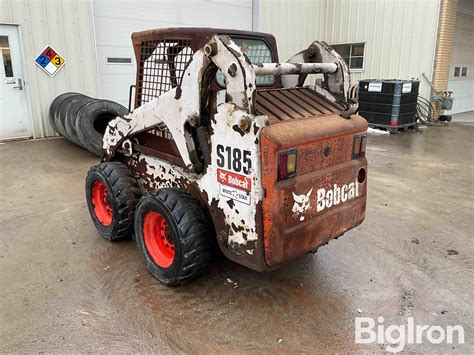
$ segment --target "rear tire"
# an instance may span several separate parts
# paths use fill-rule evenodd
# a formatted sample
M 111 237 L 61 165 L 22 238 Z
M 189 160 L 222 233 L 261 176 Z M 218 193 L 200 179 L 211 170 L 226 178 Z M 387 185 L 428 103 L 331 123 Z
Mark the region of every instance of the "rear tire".
M 93 221 L 97 229 L 104 239 L 113 241 L 122 239 L 133 235 L 133 220 L 135 208 L 140 194 L 138 183 L 129 170 L 124 164 L 117 162 L 106 162 L 91 168 L 87 174 L 86 183 L 86 198 L 89 211 Z
M 210 226 L 199 204 L 191 195 L 177 188 L 164 188 L 157 191 L 146 193 L 139 201 L 135 214 L 135 235 L 139 250 L 149 271 L 159 280 L 167 286 L 179 286 L 203 274 L 206 270 L 211 258 L 211 235 Z

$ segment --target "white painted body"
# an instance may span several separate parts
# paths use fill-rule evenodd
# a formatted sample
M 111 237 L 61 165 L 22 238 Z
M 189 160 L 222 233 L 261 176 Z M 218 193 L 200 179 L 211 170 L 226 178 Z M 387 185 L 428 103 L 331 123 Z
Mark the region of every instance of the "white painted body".
M 154 188 L 170 186 L 179 179 L 196 182 L 201 192 L 207 193 L 208 205 L 217 200 L 218 207 L 226 217 L 226 224 L 240 227 L 232 229 L 228 236 L 228 243 L 245 244 L 249 241 L 255 241 L 258 236 L 255 226 L 256 207 L 263 197 L 260 166 L 260 148 L 256 141 L 262 129 L 267 123 L 267 116 L 253 116 L 252 99 L 255 88 L 255 74 L 251 65 L 246 60 L 239 47 L 226 37 L 223 41 L 215 35 L 210 43 L 216 44 L 217 54 L 207 56 L 202 49 L 195 53 L 192 60 L 183 75 L 180 99 L 176 99 L 176 88 L 145 104 L 123 118 L 119 117 L 110 122 L 104 136 L 104 148 L 108 155 L 112 155 L 119 146 L 123 146 L 123 138 L 154 127 L 165 128 L 170 131 L 187 169 L 183 169 L 151 156 L 140 155 L 140 163 L 145 163 L 147 173 L 153 175 L 154 181 L 161 181 Z M 250 180 L 250 189 L 246 203 L 234 199 L 239 205 L 234 208 L 227 203 L 229 199 L 222 195 L 222 190 L 218 181 L 217 154 L 211 154 L 211 162 L 203 173 L 199 174 L 192 172 L 192 163 L 186 142 L 184 125 L 193 118 L 200 115 L 201 77 L 211 58 L 225 75 L 226 89 L 227 95 L 232 95 L 232 103 L 219 103 L 212 125 L 213 133 L 210 139 L 211 151 L 216 152 L 218 144 L 249 151 L 253 167 L 245 174 L 245 178 Z M 242 125 L 242 120 L 249 124 L 247 133 L 236 131 L 233 127 Z M 234 64 L 237 72 L 230 76 L 227 68 Z M 230 53 L 229 48 L 235 51 Z
M 256 206 L 263 197 L 263 192 L 260 179 L 261 173 L 259 161 L 260 152 L 259 145 L 255 143 L 255 138 L 260 135 L 260 131 L 266 124 L 266 116 L 255 116 L 255 124 L 258 128 L 257 132 L 253 131 L 243 137 L 231 128 L 239 119 L 243 111 L 237 110 L 233 104 L 224 103 L 218 106 L 218 111 L 215 116 L 216 122 L 213 126 L 214 134 L 211 139 L 211 150 L 215 152 L 219 144 L 229 145 L 242 150 L 250 150 L 252 159 L 255 164 L 250 173 L 244 175 L 251 180 L 251 189 L 248 199 L 249 203 L 240 202 L 236 199 L 227 197 L 221 193 L 221 187 L 228 185 L 218 184 L 218 175 L 217 154 L 211 154 L 211 162 L 203 174 L 196 174 L 190 173 L 179 167 L 152 156 L 140 155 L 140 162 L 146 164 L 147 172 L 152 175 L 155 182 L 154 189 L 175 186 L 176 181 L 182 179 L 192 182 L 196 182 L 201 192 L 206 192 L 208 197 L 208 205 L 217 200 L 217 207 L 223 211 L 226 218 L 225 223 L 230 226 L 234 225 L 242 228 L 238 230 L 230 229 L 227 241 L 229 245 L 236 244 L 246 245 L 248 241 L 255 241 L 258 237 L 255 224 Z M 228 204 L 228 200 L 235 200 L 235 208 Z

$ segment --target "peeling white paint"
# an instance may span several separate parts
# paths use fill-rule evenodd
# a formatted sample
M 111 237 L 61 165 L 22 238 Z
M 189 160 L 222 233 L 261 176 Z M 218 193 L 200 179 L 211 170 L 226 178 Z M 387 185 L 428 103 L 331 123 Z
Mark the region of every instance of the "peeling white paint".
M 206 191 L 209 199 L 209 204 L 214 198 L 218 203 L 218 207 L 224 212 L 226 224 L 232 228 L 228 238 L 229 243 L 245 244 L 249 241 L 253 241 L 258 239 L 258 234 L 256 230 L 256 213 L 257 203 L 263 199 L 263 192 L 261 180 L 260 145 L 255 143 L 255 138 L 260 137 L 261 129 L 267 125 L 267 116 L 251 116 L 246 112 L 238 109 L 232 104 L 225 103 L 218 106 L 218 111 L 215 117 L 216 124 L 213 125 L 214 133 L 211 138 L 212 151 L 215 152 L 219 144 L 250 151 L 253 164 L 253 168 L 247 176 L 251 179 L 252 183 L 250 194 L 251 201 L 250 205 L 235 202 L 232 208 L 228 201 L 230 200 L 219 195 L 219 185 L 217 181 L 217 158 L 216 153 L 212 155 L 211 162 L 202 178 L 198 181 L 198 185 L 202 191 Z M 257 129 L 251 128 L 249 133 L 243 136 L 238 132 L 235 131 L 231 128 L 238 123 L 242 116 L 249 117 Z

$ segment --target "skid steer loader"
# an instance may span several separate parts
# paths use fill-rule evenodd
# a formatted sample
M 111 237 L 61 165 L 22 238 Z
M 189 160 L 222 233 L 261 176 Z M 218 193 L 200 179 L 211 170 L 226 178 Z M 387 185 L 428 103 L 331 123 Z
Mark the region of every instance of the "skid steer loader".
M 104 239 L 115 240 L 134 234 L 140 252 L 149 271 L 164 284 L 172 286 L 180 285 L 201 274 L 209 263 L 214 242 L 227 258 L 258 271 L 271 270 L 316 249 L 361 223 L 365 217 L 367 166 L 365 155 L 367 122 L 355 110 L 348 100 L 349 72 L 345 61 L 326 43 L 316 41 L 284 63 L 279 63 L 275 39 L 271 34 L 217 29 L 173 28 L 146 31 L 132 34 L 137 66 L 134 108 L 131 113 L 110 121 L 104 135 L 102 163 L 90 169 L 86 181 L 86 198 L 93 222 Z M 304 86 L 309 74 L 320 74 L 322 86 Z

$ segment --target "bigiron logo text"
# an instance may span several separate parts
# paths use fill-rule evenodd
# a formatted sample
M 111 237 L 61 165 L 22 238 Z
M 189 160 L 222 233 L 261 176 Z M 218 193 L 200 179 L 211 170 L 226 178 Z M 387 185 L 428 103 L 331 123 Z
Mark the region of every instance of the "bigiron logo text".
M 414 317 L 408 317 L 405 324 L 392 324 L 385 326 L 384 321 L 384 317 L 380 316 L 377 319 L 377 326 L 374 319 L 370 317 L 355 317 L 355 344 L 366 344 L 377 343 L 386 345 L 385 351 L 395 353 L 403 351 L 407 344 L 422 344 L 426 343 L 435 344 L 465 344 L 465 335 L 463 325 L 449 325 L 445 327 L 438 325 L 415 324 Z

